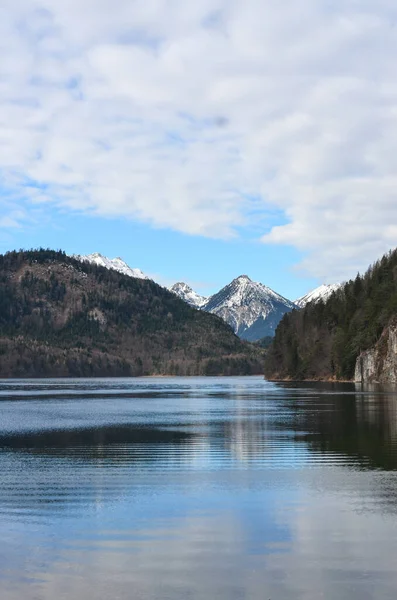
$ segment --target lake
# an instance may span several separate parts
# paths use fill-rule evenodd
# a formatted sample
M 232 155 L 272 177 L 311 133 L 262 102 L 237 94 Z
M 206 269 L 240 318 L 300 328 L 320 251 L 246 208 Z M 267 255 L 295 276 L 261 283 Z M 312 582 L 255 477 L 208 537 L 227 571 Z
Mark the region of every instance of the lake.
M 257 377 L 180 378 L 0 381 L 0 600 L 169 600 L 339 600 L 396 599 L 397 593 L 397 388 L 362 387 L 351 384 L 274 384 Z

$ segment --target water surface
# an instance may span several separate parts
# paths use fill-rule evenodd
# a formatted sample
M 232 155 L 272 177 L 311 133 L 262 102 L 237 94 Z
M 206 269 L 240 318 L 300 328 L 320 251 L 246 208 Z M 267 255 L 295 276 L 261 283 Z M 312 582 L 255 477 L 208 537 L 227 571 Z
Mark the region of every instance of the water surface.
M 0 381 L 0 596 L 2 600 L 164 599 L 181 600 L 269 600 L 339 600 L 396 599 L 397 593 L 397 396 L 396 389 L 355 387 L 349 384 L 273 384 L 258 378 L 193 378 Z

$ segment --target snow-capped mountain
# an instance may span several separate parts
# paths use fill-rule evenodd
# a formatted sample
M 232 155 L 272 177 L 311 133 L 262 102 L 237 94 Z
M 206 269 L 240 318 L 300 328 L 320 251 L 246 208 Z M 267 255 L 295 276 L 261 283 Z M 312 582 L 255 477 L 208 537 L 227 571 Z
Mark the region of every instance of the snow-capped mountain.
M 216 314 L 228 323 L 239 337 L 252 341 L 258 340 L 266 336 L 273 336 L 276 328 L 283 315 L 296 307 L 294 303 L 283 297 L 261 283 L 253 282 L 246 274 L 238 277 L 214 295 L 202 306 L 203 310 Z
M 283 315 L 295 308 L 302 308 L 310 302 L 317 302 L 321 299 L 326 301 L 334 291 L 338 290 L 343 284 L 322 285 L 293 302 L 278 294 L 263 284 L 252 281 L 247 275 L 241 275 L 215 294 L 207 298 L 197 293 L 187 284 L 183 282 L 176 283 L 168 289 L 178 296 L 192 307 L 214 313 L 228 323 L 239 337 L 251 341 L 255 341 L 267 336 L 273 336 L 278 325 Z M 150 279 L 138 268 L 132 268 L 120 258 L 110 259 L 97 252 L 87 255 L 74 255 L 74 258 L 112 269 L 129 276 L 142 279 Z
M 112 259 L 107 258 L 99 253 L 94 253 L 87 255 L 74 255 L 74 257 L 82 262 L 86 261 L 106 268 L 115 270 L 123 274 L 127 275 L 131 277 L 142 279 L 150 279 L 138 268 L 131 268 L 119 257 Z
M 169 288 L 171 292 L 172 292 L 178 296 L 187 303 L 195 308 L 200 308 L 207 302 L 208 298 L 200 295 L 191 288 L 190 286 L 183 282 L 178 282 Z
M 305 307 L 308 303 L 313 302 L 317 302 L 321 300 L 325 301 L 336 291 L 341 288 L 343 284 L 339 283 L 334 284 L 324 284 L 313 290 L 307 294 L 301 297 L 293 302 L 300 308 Z

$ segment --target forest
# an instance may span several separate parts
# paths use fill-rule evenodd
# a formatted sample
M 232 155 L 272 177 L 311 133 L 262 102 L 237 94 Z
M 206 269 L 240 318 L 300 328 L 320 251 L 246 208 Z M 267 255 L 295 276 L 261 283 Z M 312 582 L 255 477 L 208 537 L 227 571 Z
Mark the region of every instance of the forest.
M 290 379 L 294 380 L 323 379 L 349 380 L 353 378 L 356 359 L 362 351 L 372 348 L 380 338 L 384 329 L 397 317 L 397 250 L 393 250 L 372 265 L 363 276 L 359 274 L 331 295 L 327 302 L 310 303 L 304 308 L 285 315 L 277 328 L 275 337 L 267 353 L 265 361 L 265 375 L 271 379 Z
M 196 375 L 222 375 L 263 373 L 263 349 L 240 340 L 226 324 L 216 316 L 193 309 L 166 289 L 149 280 L 136 279 L 87 262 L 80 262 L 61 251 L 40 249 L 13 251 L 0 256 L 0 377 L 81 376 Z

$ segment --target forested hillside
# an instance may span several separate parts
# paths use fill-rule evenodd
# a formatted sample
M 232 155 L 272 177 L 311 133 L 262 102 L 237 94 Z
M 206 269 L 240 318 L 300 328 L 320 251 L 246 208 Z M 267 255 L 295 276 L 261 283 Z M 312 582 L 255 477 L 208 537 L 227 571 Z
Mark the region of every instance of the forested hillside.
M 99 376 L 167 374 L 249 374 L 262 372 L 263 351 L 239 340 L 228 326 L 218 317 L 195 310 L 167 290 L 149 280 L 136 279 L 102 267 L 68 257 L 63 251 L 41 250 L 12 252 L 0 256 L 0 377 L 63 376 Z
M 358 276 L 333 293 L 326 302 L 310 303 L 304 308 L 285 315 L 278 327 L 274 340 L 268 351 L 265 362 L 265 373 L 268 378 L 277 379 L 352 379 L 356 360 L 360 352 L 373 347 L 380 338 L 384 329 L 397 315 L 397 250 L 394 250 L 370 267 L 364 276 Z

